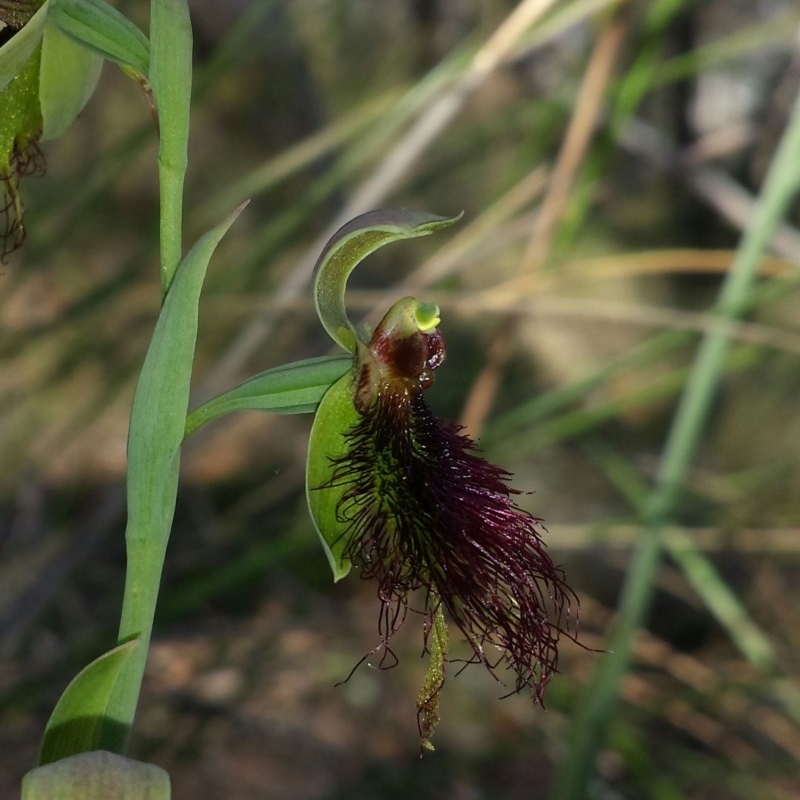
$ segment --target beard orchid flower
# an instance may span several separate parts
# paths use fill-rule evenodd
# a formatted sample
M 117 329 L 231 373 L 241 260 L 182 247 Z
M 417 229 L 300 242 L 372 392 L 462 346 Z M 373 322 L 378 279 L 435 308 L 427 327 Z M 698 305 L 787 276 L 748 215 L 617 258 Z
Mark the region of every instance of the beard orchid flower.
M 104 58 L 118 63 L 126 73 L 143 85 L 147 85 L 149 68 L 149 40 L 136 26 L 107 3 L 88 0 L 61 2 L 54 0 L 0 0 L 0 263 L 25 240 L 24 209 L 20 189 L 21 178 L 44 175 L 46 165 L 40 144 L 61 136 L 88 102 L 97 84 Z
M 484 460 L 460 426 L 434 416 L 424 396 L 445 356 L 438 306 L 406 296 L 393 305 L 371 334 L 350 323 L 343 300 L 348 275 L 361 259 L 389 241 L 425 235 L 452 224 L 458 218 L 445 218 L 414 211 L 372 211 L 346 224 L 327 243 L 316 265 L 314 279 L 316 308 L 327 333 L 352 356 L 352 367 L 330 387 L 319 404 L 311 434 L 307 472 L 307 498 L 311 514 L 337 581 L 354 567 L 363 578 L 376 581 L 379 604 L 379 643 L 372 653 L 383 666 L 393 662 L 390 640 L 411 610 L 421 615 L 424 648 L 432 660 L 416 706 L 422 746 L 427 748 L 438 721 L 438 699 L 447 660 L 449 623 L 459 629 L 472 651 L 466 663 L 482 663 L 511 693 L 529 691 L 541 703 L 545 686 L 557 668 L 559 636 L 574 638 L 573 594 L 545 549 L 542 521 L 516 506 L 508 472 Z

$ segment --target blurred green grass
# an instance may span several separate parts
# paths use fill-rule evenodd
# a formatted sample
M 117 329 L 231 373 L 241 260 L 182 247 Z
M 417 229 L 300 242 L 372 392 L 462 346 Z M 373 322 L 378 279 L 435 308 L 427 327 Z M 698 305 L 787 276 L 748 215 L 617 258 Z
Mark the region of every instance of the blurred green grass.
M 305 287 L 319 243 L 336 219 L 368 205 L 399 205 L 467 216 L 453 236 L 407 243 L 373 257 L 352 297 L 365 315 L 409 291 L 441 303 L 448 355 L 432 400 L 442 415 L 465 416 L 490 456 L 513 469 L 526 506 L 547 520 L 552 547 L 581 597 L 583 641 L 599 651 L 607 647 L 621 585 L 640 534 L 640 504 L 654 482 L 667 432 L 724 274 L 759 191 L 800 79 L 793 39 L 800 16 L 791 2 L 770 5 L 646 1 L 556 3 L 543 23 L 505 43 L 498 66 L 477 80 L 474 61 L 515 8 L 510 2 L 383 4 L 367 1 L 275 2 L 194 5 L 197 62 L 186 220 L 187 243 L 248 194 L 255 200 L 213 262 L 202 306 L 195 388 L 198 400 L 252 372 L 326 350 Z M 573 743 L 570 732 L 591 677 L 608 656 L 565 645 L 545 713 L 468 670 L 448 685 L 437 752 L 417 762 L 413 703 L 421 676 L 418 632 L 409 620 L 397 669 L 381 675 L 362 668 L 344 687 L 333 687 L 375 642 L 377 608 L 372 588 L 354 580 L 333 587 L 304 506 L 301 475 L 309 421 L 245 414 L 220 423 L 188 448 L 150 675 L 142 704 L 139 754 L 171 769 L 177 797 L 405 797 L 414 792 L 463 797 L 546 797 Z M 14 796 L 57 695 L 79 667 L 113 641 L 124 570 L 122 481 L 127 416 L 134 382 L 158 307 L 157 204 L 152 121 L 138 88 L 107 66 L 100 91 L 69 135 L 48 150 L 48 175 L 23 184 L 29 240 L 0 276 L 0 588 L 1 795 Z M 800 549 L 799 248 L 797 202 L 750 295 L 746 322 L 736 325 L 709 421 L 673 511 L 650 610 L 598 755 L 589 795 L 652 798 L 795 797 L 800 753 L 796 579 Z M 580 87 L 595 78 L 603 43 L 613 46 L 595 117 L 583 118 Z M 721 596 L 733 601 L 729 617 L 714 605 Z M 147 4 L 119 4 L 139 16 Z M 558 211 L 545 227 L 541 208 Z

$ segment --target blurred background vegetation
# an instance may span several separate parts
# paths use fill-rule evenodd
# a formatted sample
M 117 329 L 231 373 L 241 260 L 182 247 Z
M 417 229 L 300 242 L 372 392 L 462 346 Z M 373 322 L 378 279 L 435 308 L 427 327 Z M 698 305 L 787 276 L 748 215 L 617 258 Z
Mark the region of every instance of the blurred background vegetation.
M 546 3 L 464 0 L 192 0 L 196 67 L 187 205 L 187 242 L 248 196 L 254 200 L 217 252 L 203 296 L 195 388 L 198 403 L 253 372 L 328 350 L 306 289 L 312 263 L 331 228 L 365 209 L 397 205 L 466 216 L 455 230 L 381 250 L 354 278 L 351 306 L 365 316 L 409 292 L 441 304 L 449 358 L 430 397 L 437 412 L 465 422 L 492 459 L 513 470 L 524 506 L 547 520 L 551 551 L 581 598 L 581 639 L 591 652 L 565 642 L 545 710 L 503 692 L 482 669 L 469 669 L 447 682 L 436 753 L 418 759 L 414 703 L 423 672 L 418 630 L 411 620 L 397 640 L 400 667 L 383 673 L 363 667 L 337 687 L 377 638 L 375 588 L 354 578 L 334 586 L 304 506 L 302 476 L 310 418 L 240 414 L 189 440 L 154 644 L 132 754 L 169 769 L 175 798 L 545 798 L 572 743 L 571 730 L 606 647 L 625 573 L 642 535 L 641 507 L 656 474 L 676 405 L 742 231 L 746 228 L 800 83 L 799 10 L 794 0 L 561 0 L 531 24 L 521 15 Z M 0 796 L 15 797 L 56 698 L 79 668 L 114 642 L 123 582 L 125 437 L 132 391 L 158 309 L 156 135 L 145 97 L 120 71 L 106 65 L 99 92 L 66 137 L 47 148 L 47 177 L 23 182 L 29 238 L 0 276 Z M 650 610 L 601 742 L 588 797 L 599 798 L 800 798 L 800 594 L 800 229 L 798 202 L 762 261 L 747 320 L 736 326 L 710 419 L 673 513 Z M 146 29 L 146 2 L 114 3 Z

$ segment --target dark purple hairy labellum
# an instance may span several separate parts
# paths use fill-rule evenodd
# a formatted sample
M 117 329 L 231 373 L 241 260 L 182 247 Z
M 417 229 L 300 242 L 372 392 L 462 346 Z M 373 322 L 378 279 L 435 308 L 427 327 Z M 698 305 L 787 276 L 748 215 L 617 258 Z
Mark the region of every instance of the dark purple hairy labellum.
M 557 669 L 559 639 L 562 634 L 574 639 L 577 600 L 544 548 L 542 521 L 519 508 L 511 497 L 519 493 L 508 485 L 509 473 L 478 456 L 475 443 L 456 425 L 433 416 L 423 396 L 423 383 L 404 380 L 379 380 L 371 405 L 359 408 L 360 419 L 347 434 L 348 455 L 335 460 L 331 484 L 346 488 L 336 512 L 340 522 L 346 526 L 347 555 L 364 578 L 376 580 L 381 607 L 380 626 L 381 647 L 388 652 L 388 641 L 407 614 L 410 593 L 423 590 L 425 623 L 426 639 L 439 603 L 463 633 L 474 653 L 470 661 L 480 661 L 511 692 L 529 691 L 541 703 L 546 682 Z M 431 354 L 422 359 L 425 367 L 437 366 L 443 359 L 443 346 L 436 330 Z M 510 682 L 500 670 L 506 666 L 515 676 Z M 377 355 L 374 336 L 370 350 Z

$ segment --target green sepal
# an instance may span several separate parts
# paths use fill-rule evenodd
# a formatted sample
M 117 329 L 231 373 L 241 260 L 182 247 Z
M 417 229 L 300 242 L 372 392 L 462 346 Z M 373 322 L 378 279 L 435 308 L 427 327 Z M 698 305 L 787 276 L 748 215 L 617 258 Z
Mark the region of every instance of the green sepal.
M 106 718 L 109 700 L 122 668 L 138 645 L 138 640 L 132 640 L 116 647 L 102 655 L 83 668 L 65 689 L 57 703 L 46 726 L 39 758 L 39 766 L 44 765 L 75 754 L 95 750 L 102 746 L 101 738 L 104 727 L 109 722 Z
M 345 434 L 358 422 L 359 416 L 353 402 L 353 373 L 349 371 L 327 390 L 319 405 L 310 434 L 306 476 L 306 491 L 309 510 L 332 570 L 335 582 L 349 574 L 351 564 L 344 554 L 348 541 L 348 526 L 340 520 L 340 503 L 348 487 L 332 484 L 333 470 L 333 460 L 346 456 L 348 445 Z
M 283 414 L 296 414 L 314 412 L 331 385 L 352 367 L 353 359 L 346 355 L 338 355 L 313 358 L 284 365 L 264 371 L 250 378 L 231 390 L 214 398 L 191 412 L 186 419 L 185 438 L 207 423 L 229 413 L 242 410 L 257 410 Z
M 52 0 L 48 18 L 60 31 L 86 48 L 128 69 L 141 79 L 146 79 L 149 72 L 149 41 L 143 32 L 130 20 L 103 0 Z
M 170 800 L 171 792 L 169 774 L 158 766 L 138 761 L 109 752 L 100 750 L 78 754 L 48 765 L 39 767 L 29 772 L 23 779 L 21 800 Z
M 332 339 L 351 353 L 355 353 L 359 333 L 347 317 L 344 300 L 347 280 L 354 268 L 367 256 L 384 245 L 399 240 L 424 236 L 451 225 L 463 216 L 444 217 L 424 212 L 401 209 L 388 209 L 368 212 L 355 218 L 340 228 L 326 244 L 315 265 L 313 287 L 316 309 L 323 326 Z

